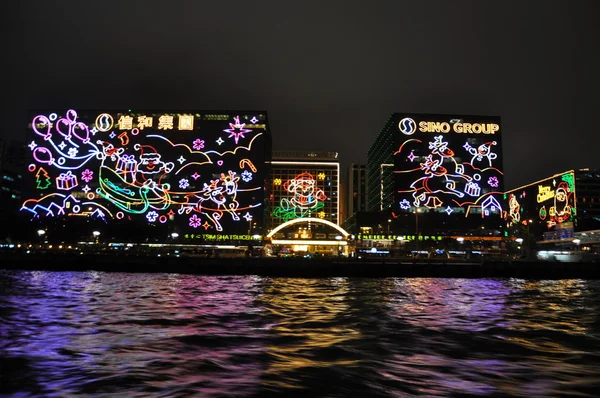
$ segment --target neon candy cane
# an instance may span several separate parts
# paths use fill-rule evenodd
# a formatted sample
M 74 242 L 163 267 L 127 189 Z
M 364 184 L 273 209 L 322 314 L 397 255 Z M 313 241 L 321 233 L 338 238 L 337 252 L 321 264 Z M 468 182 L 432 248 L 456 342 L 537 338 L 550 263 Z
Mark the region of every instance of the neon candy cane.
M 242 168 L 246 165 L 250 168 L 252 172 L 257 172 L 257 169 L 252 162 L 248 159 L 244 159 L 239 162 L 239 167 Z

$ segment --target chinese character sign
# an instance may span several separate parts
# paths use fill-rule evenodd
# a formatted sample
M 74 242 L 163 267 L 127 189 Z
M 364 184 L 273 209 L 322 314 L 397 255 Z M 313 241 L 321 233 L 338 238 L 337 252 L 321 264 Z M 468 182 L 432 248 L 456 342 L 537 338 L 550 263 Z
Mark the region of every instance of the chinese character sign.
M 21 211 L 40 219 L 77 215 L 103 219 L 107 222 L 126 222 L 133 219 L 142 220 L 150 225 L 174 223 L 183 231 L 217 234 L 247 234 L 249 223 L 262 222 L 264 166 L 268 130 L 265 112 L 238 112 L 216 115 L 212 113 L 102 112 L 69 110 L 64 112 L 41 112 L 31 116 L 30 125 L 28 172 L 32 195 L 22 203 Z

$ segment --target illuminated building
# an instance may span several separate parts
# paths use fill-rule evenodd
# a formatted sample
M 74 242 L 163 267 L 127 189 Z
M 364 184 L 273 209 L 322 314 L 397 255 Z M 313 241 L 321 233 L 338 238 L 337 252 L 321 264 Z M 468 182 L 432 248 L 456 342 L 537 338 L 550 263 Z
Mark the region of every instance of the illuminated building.
M 564 242 L 570 244 L 577 238 L 584 242 L 596 243 L 600 241 L 600 170 L 580 169 L 556 174 L 520 187 L 509 190 L 505 193 L 505 215 L 506 225 L 513 237 L 525 239 L 542 244 Z
M 20 211 L 35 222 L 43 224 L 60 220 L 65 232 L 89 235 L 90 231 L 65 228 L 79 219 L 110 229 L 110 236 L 133 241 L 160 241 L 174 235 L 191 243 L 215 240 L 230 240 L 249 235 L 251 230 L 262 231 L 265 202 L 264 183 L 267 172 L 266 165 L 271 143 L 266 112 L 262 111 L 92 111 L 70 110 L 39 112 L 31 114 L 27 144 L 27 160 L 24 167 L 29 194 L 22 203 Z
M 368 211 L 389 210 L 393 217 L 394 229 L 399 233 L 411 233 L 417 236 L 425 234 L 500 236 L 503 225 L 502 199 L 503 187 L 502 147 L 500 117 L 491 116 L 478 116 L 394 113 L 388 119 L 368 153 Z
M 285 222 L 298 218 L 319 218 L 339 225 L 340 199 L 339 195 L 340 173 L 340 166 L 337 152 L 278 151 L 273 151 L 271 166 L 270 188 L 268 216 L 268 226 L 272 229 Z

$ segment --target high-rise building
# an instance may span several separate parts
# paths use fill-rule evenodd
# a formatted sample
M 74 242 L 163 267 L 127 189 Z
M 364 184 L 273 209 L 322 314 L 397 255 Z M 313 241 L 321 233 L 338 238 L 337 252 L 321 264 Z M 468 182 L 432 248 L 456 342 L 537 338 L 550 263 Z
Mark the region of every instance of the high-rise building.
M 367 187 L 366 191 L 367 211 L 371 212 L 375 212 L 392 209 L 394 192 L 393 169 L 394 139 L 395 134 L 394 125 L 394 114 L 392 114 L 387 121 L 372 145 L 368 150 L 367 155 L 366 179 Z
M 396 221 L 392 221 L 394 230 L 418 236 L 422 234 L 473 235 L 500 235 L 503 226 L 502 211 L 503 180 L 501 126 L 500 117 L 482 116 L 394 113 L 388 119 L 368 152 L 368 211 L 389 210 Z
M 352 163 L 348 168 L 346 179 L 347 180 L 346 201 L 344 220 L 344 227 L 348 230 L 354 230 L 355 228 L 357 213 L 362 213 L 366 212 L 367 206 L 367 186 L 366 182 L 367 178 L 366 165 Z
M 268 217 L 267 223 L 271 229 L 283 223 L 296 218 L 317 217 L 339 225 L 340 199 L 340 165 L 337 152 L 283 151 L 273 151 L 271 164 L 270 187 Z

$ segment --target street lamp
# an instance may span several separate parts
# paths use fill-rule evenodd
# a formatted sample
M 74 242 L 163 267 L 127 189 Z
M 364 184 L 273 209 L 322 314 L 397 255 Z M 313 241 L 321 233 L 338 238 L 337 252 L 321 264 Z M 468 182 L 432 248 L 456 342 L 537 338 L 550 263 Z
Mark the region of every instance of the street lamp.
M 338 235 L 334 238 L 338 241 L 338 256 L 342 255 L 341 254 L 341 240 L 344 238 L 340 235 Z
M 577 246 L 577 250 L 579 250 L 579 246 L 581 242 L 581 240 L 579 239 L 573 239 L 572 242 Z
M 523 238 L 519 238 L 515 239 L 515 240 L 519 246 L 518 247 L 520 254 L 522 257 L 523 251 L 522 245 L 523 241 Z
M 92 234 L 93 235 L 95 239 L 95 243 L 98 244 L 100 234 L 102 234 L 98 231 L 93 231 Z
M 415 240 L 416 244 L 415 246 L 418 251 L 419 237 L 418 216 L 418 215 L 421 211 L 422 210 L 418 207 L 415 207 Z
M 390 219 L 386 220 L 388 221 L 387 228 L 387 235 L 391 234 L 390 233 L 390 227 L 392 220 Z

